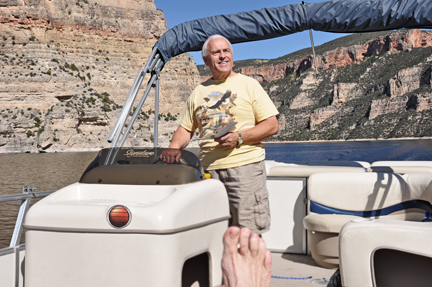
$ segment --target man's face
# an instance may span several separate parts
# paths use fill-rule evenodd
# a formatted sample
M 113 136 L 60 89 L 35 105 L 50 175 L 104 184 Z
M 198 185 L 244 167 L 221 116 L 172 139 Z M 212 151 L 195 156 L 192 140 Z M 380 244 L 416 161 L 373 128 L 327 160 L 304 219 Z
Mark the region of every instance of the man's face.
M 207 46 L 208 50 L 208 55 L 202 59 L 209 68 L 215 80 L 225 79 L 235 74 L 232 72 L 233 62 L 232 52 L 229 43 L 225 39 L 221 38 L 216 38 L 209 41 Z

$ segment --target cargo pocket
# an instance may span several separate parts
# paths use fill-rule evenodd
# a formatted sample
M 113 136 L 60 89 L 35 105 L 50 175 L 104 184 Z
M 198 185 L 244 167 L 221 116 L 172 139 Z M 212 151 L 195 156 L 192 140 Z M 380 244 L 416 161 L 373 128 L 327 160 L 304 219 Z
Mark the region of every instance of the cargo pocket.
M 255 196 L 256 204 L 254 208 L 254 215 L 256 226 L 260 229 L 264 229 L 269 228 L 270 224 L 270 217 L 269 202 L 267 197 L 265 198 L 260 194 L 255 193 Z

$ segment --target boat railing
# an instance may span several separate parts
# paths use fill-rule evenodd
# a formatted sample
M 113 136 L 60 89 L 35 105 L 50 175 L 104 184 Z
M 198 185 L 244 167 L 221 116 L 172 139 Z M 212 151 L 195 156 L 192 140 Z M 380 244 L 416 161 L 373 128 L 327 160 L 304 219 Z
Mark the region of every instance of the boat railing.
M 31 200 L 45 197 L 56 191 L 33 192 L 37 189 L 31 186 L 30 186 L 23 186 L 23 194 L 16 194 L 10 195 L 0 196 L 0 203 L 17 201 L 21 200 L 21 204 L 18 213 L 15 225 L 9 247 L 4 248 L 0 250 L 0 257 L 6 255 L 15 253 L 15 286 L 18 286 L 19 282 L 20 260 L 19 261 L 20 251 L 25 250 L 25 243 L 20 245 L 20 242 L 23 231 L 23 225 L 26 214 L 30 206 Z

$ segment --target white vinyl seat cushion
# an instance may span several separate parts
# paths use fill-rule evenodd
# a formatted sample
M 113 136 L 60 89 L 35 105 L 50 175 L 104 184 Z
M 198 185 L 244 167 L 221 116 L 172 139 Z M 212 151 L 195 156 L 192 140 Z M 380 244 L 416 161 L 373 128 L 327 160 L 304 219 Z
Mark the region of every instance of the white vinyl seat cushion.
M 432 161 L 378 161 L 372 163 L 368 169 L 369 172 L 376 172 L 399 173 L 408 173 L 412 174 L 417 173 L 425 173 L 432 174 Z
M 308 200 L 328 207 L 342 210 L 362 212 L 382 209 L 393 205 L 412 200 L 423 200 L 428 202 L 432 202 L 432 174 L 404 174 L 382 173 L 319 173 L 311 176 L 308 181 Z
M 344 162 L 312 162 L 290 163 L 285 163 L 267 160 L 266 162 L 265 160 L 267 176 L 272 177 L 281 177 L 304 178 L 309 178 L 312 174 L 326 172 L 349 172 L 362 173 L 366 172 L 370 165 L 369 163 L 365 162 L 350 161 Z
M 318 265 L 329 268 L 336 268 L 338 264 L 338 235 L 344 224 L 353 220 L 360 221 L 365 217 L 380 218 L 404 221 L 420 221 L 424 216 L 424 211 L 432 208 L 432 174 L 407 174 L 385 173 L 370 173 L 319 173 L 311 175 L 308 181 L 308 215 L 303 219 L 303 224 L 308 233 L 309 247 L 312 256 Z
M 372 259 L 376 251 L 382 249 L 391 249 L 425 256 L 432 257 L 432 244 L 429 242 L 432 237 L 432 224 L 427 222 L 417 222 L 386 220 L 379 219 L 379 220 L 352 222 L 351 221 L 344 225 L 340 233 L 339 243 L 340 263 L 340 268 L 343 286 L 358 287 L 370 287 L 375 286 L 373 282 L 374 277 L 373 272 Z M 428 286 L 426 285 L 416 285 L 416 278 L 410 278 L 411 282 L 410 286 Z M 402 282 L 400 286 L 408 286 Z

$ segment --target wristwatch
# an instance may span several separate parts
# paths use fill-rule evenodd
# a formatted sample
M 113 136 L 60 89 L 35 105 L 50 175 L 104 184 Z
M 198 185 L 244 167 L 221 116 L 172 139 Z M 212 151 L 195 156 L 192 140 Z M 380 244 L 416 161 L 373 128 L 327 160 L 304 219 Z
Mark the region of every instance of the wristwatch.
M 237 146 L 239 146 L 243 143 L 243 139 L 240 132 L 236 133 L 238 134 L 238 141 Z

